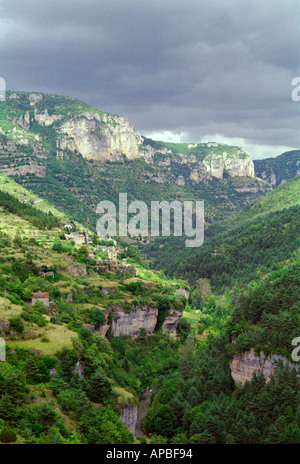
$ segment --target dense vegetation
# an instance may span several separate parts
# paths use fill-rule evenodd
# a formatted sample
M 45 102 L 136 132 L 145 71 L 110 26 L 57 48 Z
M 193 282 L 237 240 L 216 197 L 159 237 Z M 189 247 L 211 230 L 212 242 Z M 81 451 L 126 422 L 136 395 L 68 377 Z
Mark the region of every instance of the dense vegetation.
M 182 238 L 174 237 L 169 240 L 160 237 L 153 243 L 146 246 L 144 251 L 153 259 L 156 266 L 165 270 L 171 275 L 184 278 L 194 284 L 198 278 L 208 278 L 217 292 L 223 292 L 225 287 L 232 287 L 249 281 L 255 278 L 257 274 L 263 274 L 276 268 L 278 262 L 288 259 L 297 249 L 297 240 L 299 228 L 300 208 L 298 204 L 299 188 L 299 176 L 275 191 L 269 193 L 236 215 L 231 217 L 222 223 L 217 223 L 206 230 L 204 244 L 199 248 L 185 249 Z
M 295 370 L 279 366 L 275 375 L 266 385 L 264 375 L 254 376 L 253 380 L 240 387 L 234 387 L 230 373 L 228 352 L 226 348 L 229 340 L 224 336 L 208 342 L 205 352 L 196 351 L 192 339 L 187 339 L 177 372 L 159 379 L 154 388 L 154 398 L 145 420 L 145 426 L 148 431 L 160 436 L 160 441 L 165 443 L 224 444 L 264 444 L 299 443 L 300 433 L 298 424 L 299 418 L 299 384 Z
M 40 210 L 29 204 L 23 203 L 13 196 L 7 193 L 0 190 L 0 205 L 8 211 L 26 220 L 34 226 L 41 230 L 50 229 L 60 226 L 60 222 L 58 218 L 54 216 L 51 212 L 47 213 Z

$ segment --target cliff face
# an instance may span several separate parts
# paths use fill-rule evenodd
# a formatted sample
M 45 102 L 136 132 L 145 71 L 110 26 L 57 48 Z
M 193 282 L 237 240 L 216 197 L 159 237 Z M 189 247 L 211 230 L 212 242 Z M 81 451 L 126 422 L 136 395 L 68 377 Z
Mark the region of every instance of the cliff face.
M 151 333 L 154 331 L 157 321 L 158 309 L 154 307 L 144 306 L 137 306 L 133 309 L 126 313 L 125 310 L 122 306 L 118 306 L 113 309 L 114 317 L 112 323 L 112 332 L 114 337 L 126 335 L 133 337 L 137 337 L 140 333 L 139 329 L 144 328 L 147 332 Z
M 282 356 L 276 354 L 272 354 L 266 357 L 262 350 L 259 355 L 260 356 L 255 355 L 254 349 L 250 349 L 241 354 L 235 354 L 232 359 L 230 363 L 231 374 L 233 379 L 235 383 L 239 383 L 243 384 L 247 381 L 250 381 L 255 373 L 258 374 L 262 373 L 268 382 L 274 373 L 275 366 L 277 361 L 282 360 L 284 364 L 288 364 L 289 366 L 297 368 L 297 365 L 290 363 L 287 359 Z
M 251 155 L 246 153 L 241 150 L 237 149 L 235 154 L 228 154 L 226 151 L 221 154 L 211 154 L 206 157 L 203 161 L 209 173 L 213 176 L 222 179 L 224 176 L 225 171 L 229 177 L 254 177 L 254 164 L 252 160 Z
M 67 149 L 73 152 L 78 151 L 84 158 L 102 161 L 114 161 L 121 160 L 123 154 L 129 159 L 135 159 L 139 154 L 139 145 L 142 141 L 141 135 L 131 126 L 127 118 L 105 114 L 101 116 L 97 113 L 89 112 L 85 112 L 75 117 L 70 118 L 63 122 L 59 127 L 58 131 L 61 135 L 57 140 L 57 150 L 60 157 L 63 157 L 63 151 Z
M 127 336 L 136 337 L 140 335 L 140 328 L 145 329 L 147 333 L 153 333 L 156 327 L 158 318 L 158 308 L 147 305 L 138 305 L 133 306 L 129 309 L 121 304 L 111 306 L 112 316 L 110 320 L 108 310 L 104 310 L 105 319 L 104 322 L 97 330 L 98 331 L 104 338 L 111 327 L 112 335 L 115 337 Z M 168 332 L 170 336 L 177 336 L 177 329 L 184 310 L 176 310 L 170 310 L 170 314 L 166 318 L 162 326 L 162 330 Z M 86 327 L 90 328 L 94 332 L 96 330 L 92 324 L 85 324 Z
M 81 154 L 86 160 L 109 161 L 123 161 L 124 156 L 129 159 L 143 158 L 146 163 L 161 167 L 163 171 L 156 174 L 153 179 L 158 182 L 166 182 L 164 171 L 171 171 L 175 173 L 175 182 L 179 185 L 184 185 L 188 180 L 192 183 L 207 182 L 213 177 L 223 179 L 225 172 L 228 177 L 242 176 L 247 177 L 254 177 L 253 163 L 249 154 L 239 147 L 230 147 L 216 143 L 200 144 L 173 144 L 172 148 L 162 143 L 149 143 L 130 123 L 126 117 L 101 112 L 82 102 L 66 97 L 52 96 L 34 93 L 12 93 L 8 92 L 7 97 L 10 113 L 11 122 L 15 127 L 5 128 L 5 135 L 19 146 L 27 145 L 26 154 L 36 159 L 37 155 L 32 148 L 38 140 L 43 145 L 45 140 L 51 141 L 58 160 L 68 156 L 68 151 Z M 44 177 L 45 173 L 38 168 L 28 167 L 26 172 L 24 160 L 22 173 L 10 171 L 9 174 L 23 175 L 29 173 Z M 45 156 L 53 156 L 52 152 Z
M 171 310 L 169 316 L 168 314 L 166 318 L 164 321 L 162 326 L 162 330 L 168 331 L 171 337 L 177 337 L 177 329 L 181 318 L 183 313 L 183 310 Z
M 190 180 L 196 183 L 210 179 L 212 176 L 223 179 L 225 169 L 230 177 L 240 176 L 249 177 L 254 177 L 254 166 L 250 155 L 238 148 L 235 154 L 229 156 L 225 151 L 222 155 L 210 154 L 202 162 L 193 154 L 188 155 L 181 153 L 173 154 L 171 150 L 165 147 L 155 149 L 149 145 L 143 145 L 144 140 L 140 133 L 134 130 L 127 118 L 105 114 L 101 115 L 93 112 L 85 112 L 63 122 L 58 128 L 58 132 L 61 134 L 57 141 L 57 152 L 59 157 L 63 157 L 64 150 L 77 151 L 86 159 L 102 161 L 120 161 L 124 155 L 129 159 L 143 158 L 147 163 L 152 164 L 171 170 L 174 164 L 186 166 L 190 171 Z M 51 125 L 55 120 L 59 120 L 61 116 L 49 116 L 47 110 L 40 114 L 38 122 L 43 125 Z M 166 155 L 164 159 L 156 160 L 157 155 Z M 181 175 L 177 182 L 182 182 Z M 162 177 L 161 182 L 165 181 Z
M 134 406 L 128 406 L 123 408 L 121 414 L 121 419 L 126 426 L 128 427 L 129 431 L 133 434 L 135 434 L 135 431 L 138 413 L 138 406 L 136 405 Z

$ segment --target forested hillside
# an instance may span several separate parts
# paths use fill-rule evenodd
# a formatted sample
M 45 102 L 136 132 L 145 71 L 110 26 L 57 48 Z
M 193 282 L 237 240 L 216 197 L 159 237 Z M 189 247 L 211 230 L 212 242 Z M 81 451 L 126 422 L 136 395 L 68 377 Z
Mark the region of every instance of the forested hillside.
M 152 403 L 145 420 L 146 430 L 164 437 L 165 442 L 177 443 L 218 444 L 267 444 L 300 443 L 299 418 L 299 379 L 298 366 L 292 358 L 293 341 L 300 333 L 299 283 L 299 177 L 259 199 L 228 220 L 207 230 L 206 241 L 202 249 L 183 251 L 162 240 L 162 254 L 156 253 L 153 245 L 148 246 L 160 267 L 168 269 L 171 274 L 185 276 L 193 285 L 189 302 L 191 307 L 200 308 L 197 331 L 187 337 L 177 371 L 155 383 Z M 205 344 L 197 343 L 205 333 L 209 333 Z M 192 312 L 188 310 L 186 316 L 190 321 Z
M 171 275 L 181 276 L 194 284 L 198 278 L 209 278 L 212 286 L 219 292 L 223 291 L 225 287 L 231 287 L 253 280 L 257 274 L 263 274 L 268 272 L 280 262 L 290 258 L 297 249 L 299 236 L 299 192 L 300 180 L 299 176 L 258 199 L 235 215 L 222 222 L 218 222 L 206 229 L 204 243 L 200 248 L 186 249 L 181 237 L 173 237 L 169 240 L 162 238 L 157 238 L 154 243 L 149 244 L 144 248 L 147 255 L 151 257 L 157 268 L 164 269 Z
M 174 338 L 186 300 L 175 292 L 185 282 L 168 279 L 133 259 L 134 253 L 118 245 L 112 240 L 103 240 L 93 235 L 89 244 L 75 244 L 76 232 L 73 240 L 68 239 L 60 219 L 25 202 L 32 195 L 22 190 L 22 202 L 9 193 L 0 192 L 1 221 L 0 252 L 0 335 L 6 342 L 6 361 L 0 363 L 0 442 L 35 443 L 132 443 L 134 430 L 129 430 L 122 415 L 126 410 L 135 412 L 139 396 L 154 379 L 173 369 L 179 358 L 180 341 Z M 136 330 L 134 336 L 125 336 L 127 328 Z M 147 342 L 147 334 L 152 332 L 152 337 Z M 129 316 L 132 325 L 125 325 Z M 140 271 L 144 277 L 137 277 Z

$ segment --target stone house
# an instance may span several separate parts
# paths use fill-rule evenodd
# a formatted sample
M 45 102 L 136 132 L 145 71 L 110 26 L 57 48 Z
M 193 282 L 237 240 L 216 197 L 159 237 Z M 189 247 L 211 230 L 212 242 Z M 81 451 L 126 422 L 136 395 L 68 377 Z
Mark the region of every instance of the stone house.
M 49 292 L 36 292 L 32 294 L 31 302 L 32 306 L 36 301 L 40 301 L 47 307 L 45 308 L 49 308 L 50 303 L 49 298 Z
M 76 232 L 71 232 L 68 238 L 74 240 L 75 244 L 76 245 L 85 244 L 86 242 L 86 238 L 85 234 L 83 234 Z
M 94 251 L 89 249 L 88 251 L 87 249 L 87 258 L 90 259 L 94 259 L 95 255 L 94 256 Z

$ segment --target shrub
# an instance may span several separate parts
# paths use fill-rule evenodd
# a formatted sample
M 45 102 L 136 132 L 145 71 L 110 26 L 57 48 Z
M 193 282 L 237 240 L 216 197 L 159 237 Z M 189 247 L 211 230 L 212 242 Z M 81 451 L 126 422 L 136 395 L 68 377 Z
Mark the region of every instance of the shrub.
M 3 443 L 12 443 L 16 442 L 17 438 L 16 434 L 8 427 L 4 427 L 0 432 L 0 441 Z
M 16 316 L 10 319 L 9 318 L 10 328 L 18 333 L 22 333 L 24 330 L 24 324 L 21 318 L 22 317 Z

